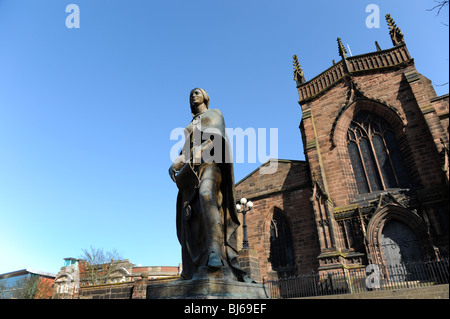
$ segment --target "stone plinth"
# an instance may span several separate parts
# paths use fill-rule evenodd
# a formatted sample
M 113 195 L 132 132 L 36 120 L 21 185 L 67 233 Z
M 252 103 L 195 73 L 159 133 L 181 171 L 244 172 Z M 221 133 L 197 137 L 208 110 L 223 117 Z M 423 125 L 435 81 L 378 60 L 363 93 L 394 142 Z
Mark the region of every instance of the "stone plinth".
M 148 278 L 147 280 L 148 275 L 147 273 L 147 276 L 143 276 L 143 277 L 134 281 L 134 286 L 132 292 L 132 299 L 146 299 L 146 288 L 148 284 Z
M 247 249 L 243 249 L 239 251 L 239 255 L 238 260 L 241 269 L 245 270 L 250 277 L 257 282 L 261 282 L 261 278 L 260 274 L 259 265 L 258 255 L 256 251 L 255 250 Z
M 196 280 L 180 280 L 159 284 L 152 284 L 147 286 L 147 291 L 146 295 L 147 299 L 262 299 L 269 298 L 269 294 L 268 287 L 264 287 L 262 284 L 252 283 L 248 283 L 233 281 L 228 281 L 209 279 L 198 279 Z

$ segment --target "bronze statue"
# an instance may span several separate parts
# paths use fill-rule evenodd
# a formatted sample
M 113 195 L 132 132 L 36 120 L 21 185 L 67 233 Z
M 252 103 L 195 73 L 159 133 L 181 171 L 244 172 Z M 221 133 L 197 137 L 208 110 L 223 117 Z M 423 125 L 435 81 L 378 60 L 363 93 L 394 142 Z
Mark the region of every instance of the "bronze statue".
M 221 111 L 217 109 L 209 109 L 209 96 L 205 90 L 197 88 L 190 91 L 190 103 L 193 119 L 185 129 L 186 141 L 182 151 L 169 169 L 169 174 L 179 189 L 177 200 L 177 235 L 182 248 L 182 262 L 183 268 L 180 280 L 189 280 L 211 278 L 226 280 L 235 280 L 247 282 L 252 282 L 251 278 L 239 267 L 237 259 L 238 255 L 236 244 L 236 230 L 240 224 L 238 219 L 235 205 L 233 164 L 225 130 L 225 124 Z

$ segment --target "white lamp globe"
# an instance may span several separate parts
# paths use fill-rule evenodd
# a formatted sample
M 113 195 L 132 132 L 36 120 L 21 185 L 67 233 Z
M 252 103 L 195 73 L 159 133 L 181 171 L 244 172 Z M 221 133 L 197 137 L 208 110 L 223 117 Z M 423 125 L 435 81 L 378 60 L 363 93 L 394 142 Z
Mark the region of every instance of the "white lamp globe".
M 240 202 L 243 206 L 244 205 L 247 203 L 247 199 L 245 198 L 241 198 Z
M 236 208 L 238 212 L 239 211 L 241 210 L 241 205 L 240 204 L 236 204 Z
M 250 201 L 247 202 L 247 207 L 250 209 L 252 209 L 253 205 L 254 204 Z

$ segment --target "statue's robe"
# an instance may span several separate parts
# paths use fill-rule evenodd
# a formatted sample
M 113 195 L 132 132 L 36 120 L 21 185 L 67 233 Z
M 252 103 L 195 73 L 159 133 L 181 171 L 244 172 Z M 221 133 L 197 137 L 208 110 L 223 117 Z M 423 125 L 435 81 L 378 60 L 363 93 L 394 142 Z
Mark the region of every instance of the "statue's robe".
M 221 112 L 216 109 L 209 109 L 204 112 L 195 116 L 185 130 L 186 140 L 182 153 L 186 156 L 184 166 L 176 176 L 177 184 L 179 191 L 177 199 L 177 235 L 182 248 L 182 262 L 183 270 L 180 278 L 188 280 L 194 279 L 200 266 L 209 267 L 211 252 L 220 259 L 222 266 L 228 269 L 232 277 L 227 279 L 252 282 L 247 273 L 239 267 L 237 259 L 238 255 L 236 237 L 236 231 L 240 223 L 238 219 L 236 208 L 234 175 L 231 149 L 229 145 L 225 130 L 225 123 Z M 198 164 L 194 166 L 193 151 L 193 145 L 198 146 L 207 139 L 211 139 L 214 145 L 213 152 L 207 151 L 215 160 L 205 160 L 205 155 Z M 202 204 L 211 199 L 203 197 L 202 186 L 213 183 L 211 178 L 216 178 L 218 187 L 214 191 L 212 202 L 216 206 L 211 209 Z

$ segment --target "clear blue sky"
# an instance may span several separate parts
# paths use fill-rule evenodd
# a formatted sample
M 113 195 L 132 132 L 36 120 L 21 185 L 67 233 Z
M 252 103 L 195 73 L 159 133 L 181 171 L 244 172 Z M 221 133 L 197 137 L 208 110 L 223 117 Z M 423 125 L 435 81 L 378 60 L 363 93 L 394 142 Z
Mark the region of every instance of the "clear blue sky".
M 152 1 L 134 0 L 0 0 L 0 273 L 28 268 L 57 273 L 65 257 L 79 257 L 82 249 L 91 246 L 108 250 L 116 249 L 133 263 L 151 266 L 176 265 L 181 261 L 175 226 L 175 205 L 177 190 L 167 173 L 171 163 L 169 153 L 175 142 L 169 139 L 172 129 L 186 126 L 191 118 L 188 100 L 189 91 L 196 86 L 206 89 L 211 97 L 210 107 L 221 109 L 229 128 L 278 128 L 278 157 L 285 159 L 304 159 L 299 128 L 301 114 L 292 71 L 292 55 L 297 54 L 308 80 L 340 60 L 335 38 L 340 37 L 354 55 L 375 51 L 375 39 L 383 49 L 392 47 L 384 17 L 389 12 L 405 35 L 406 43 L 419 71 L 437 84 L 448 83 L 448 25 L 448 7 L 439 16 L 426 10 L 434 6 L 433 0 L 362 1 L 348 0 L 335 1 L 191 0 Z M 381 18 L 380 28 L 366 28 L 366 6 L 371 3 L 379 5 Z M 66 5 L 76 3 L 80 9 L 80 29 L 66 28 Z M 235 164 L 235 180 L 239 181 L 262 163 Z M 438 95 L 449 93 L 447 86 L 435 86 Z

